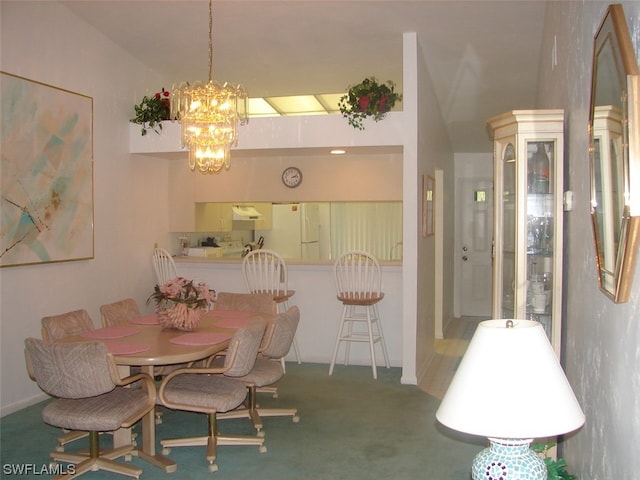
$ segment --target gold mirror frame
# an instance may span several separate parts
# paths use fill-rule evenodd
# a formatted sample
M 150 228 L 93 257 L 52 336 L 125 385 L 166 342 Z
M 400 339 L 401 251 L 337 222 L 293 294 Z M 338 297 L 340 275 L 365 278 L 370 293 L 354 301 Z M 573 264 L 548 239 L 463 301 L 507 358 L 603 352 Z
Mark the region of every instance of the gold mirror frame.
M 616 303 L 627 302 L 630 294 L 640 238 L 640 127 L 640 72 L 633 48 L 622 5 L 614 4 L 609 6 L 594 39 L 589 131 L 591 180 L 591 214 L 595 241 L 598 276 L 601 290 Z

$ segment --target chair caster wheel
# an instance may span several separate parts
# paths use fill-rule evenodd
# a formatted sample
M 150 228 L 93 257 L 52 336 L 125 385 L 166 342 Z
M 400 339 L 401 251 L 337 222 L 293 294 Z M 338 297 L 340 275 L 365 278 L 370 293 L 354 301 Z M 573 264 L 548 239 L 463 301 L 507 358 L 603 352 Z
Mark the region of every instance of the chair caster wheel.
M 162 450 L 162 454 L 165 455 L 169 455 L 171 451 L 171 449 L 166 447 L 165 446 Z
M 263 445 L 262 444 L 259 448 L 259 452 L 262 453 L 266 453 L 267 451 L 267 447 Z
M 158 425 L 162 424 L 162 418 L 158 417 L 155 420 L 155 424 Z
M 293 416 L 292 421 L 294 423 L 299 423 L 300 421 L 300 417 L 296 415 L 297 416 Z
M 127 454 L 124 456 L 124 460 L 127 462 L 130 462 L 132 460 L 132 456 L 131 454 Z
M 265 431 L 261 430 L 257 432 L 257 436 L 262 438 L 265 437 Z
M 58 445 L 55 447 L 55 451 L 58 452 L 64 452 L 64 446 L 62 445 Z
M 208 465 L 208 468 L 209 472 L 214 472 L 218 471 L 218 467 L 217 464 L 213 463 L 212 463 Z
M 274 392 L 272 396 L 272 398 L 276 399 L 280 397 L 278 397 L 278 392 Z

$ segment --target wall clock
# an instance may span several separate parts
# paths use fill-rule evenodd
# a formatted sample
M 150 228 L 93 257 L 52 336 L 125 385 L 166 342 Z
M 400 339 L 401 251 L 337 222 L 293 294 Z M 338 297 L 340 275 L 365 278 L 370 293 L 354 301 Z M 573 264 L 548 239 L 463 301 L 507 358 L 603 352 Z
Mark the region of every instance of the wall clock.
M 282 174 L 282 181 L 284 185 L 290 188 L 298 187 L 301 183 L 303 178 L 302 173 L 300 169 L 296 167 L 287 167 Z

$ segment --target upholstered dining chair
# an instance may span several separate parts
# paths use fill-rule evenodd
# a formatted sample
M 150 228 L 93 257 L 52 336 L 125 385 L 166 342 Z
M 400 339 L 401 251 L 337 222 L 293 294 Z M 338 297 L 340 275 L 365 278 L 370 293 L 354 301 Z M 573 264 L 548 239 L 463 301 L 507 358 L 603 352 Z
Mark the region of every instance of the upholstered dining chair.
M 217 292 L 214 306 L 214 310 L 225 311 L 236 311 L 255 312 L 267 314 L 275 314 L 277 309 L 276 304 L 271 293 L 245 293 Z
M 273 321 L 268 324 L 265 336 L 266 345 L 257 358 L 254 366 L 248 374 L 238 378 L 246 384 L 248 391 L 248 397 L 246 401 L 246 408 L 238 408 L 218 415 L 218 419 L 233 418 L 241 418 L 246 417 L 251 419 L 260 437 L 264 435 L 262 417 L 291 416 L 294 423 L 298 423 L 300 419 L 295 408 L 262 408 L 257 405 L 256 393 L 258 388 L 262 387 L 271 386 L 280 380 L 285 373 L 279 360 L 291 347 L 300 318 L 300 312 L 297 306 L 292 306 L 285 312 L 278 314 Z
M 42 331 L 42 337 L 45 342 L 53 342 L 89 331 L 94 330 L 94 324 L 87 311 L 82 309 L 44 317 L 41 319 Z M 55 450 L 60 452 L 64 451 L 65 445 L 76 440 L 87 437 L 89 433 L 85 431 L 68 431 L 65 428 L 63 434 L 57 438 L 58 443 Z
M 100 308 L 102 327 L 110 327 L 115 325 L 128 323 L 131 320 L 141 317 L 141 314 L 138 306 L 135 300 L 131 298 L 128 298 L 111 303 L 103 305 Z
M 217 292 L 214 310 L 225 311 L 247 311 L 271 314 L 277 314 L 277 306 L 271 293 L 245 293 Z M 278 398 L 278 391 L 276 386 L 265 386 L 258 388 L 258 392 L 271 394 L 274 398 Z M 265 335 L 261 349 L 264 347 L 267 334 Z M 283 357 L 280 362 L 285 362 Z
M 281 312 L 288 310 L 288 301 L 296 292 L 288 289 L 288 272 L 286 264 L 284 260 L 277 252 L 267 249 L 258 249 L 250 252 L 243 258 L 242 271 L 246 286 L 250 293 L 270 293 L 277 305 L 277 311 Z M 294 338 L 293 346 L 297 361 L 301 364 L 301 358 L 298 346 Z M 285 367 L 284 356 L 281 361 L 284 369 Z
M 99 432 L 114 431 L 120 428 L 129 428 L 153 408 L 155 404 L 156 391 L 154 383 L 150 376 L 141 373 L 120 379 L 116 365 L 105 344 L 99 341 L 62 343 L 49 343 L 29 337 L 25 342 L 25 353 L 28 372 L 42 390 L 56 399 L 44 406 L 42 418 L 48 424 L 67 429 L 89 431 L 89 452 L 69 453 L 53 451 L 50 455 L 53 460 L 74 464 L 75 477 L 89 471 L 102 470 L 137 478 L 143 473 L 141 468 L 116 462 L 115 459 L 124 456 L 129 457 L 134 448 L 132 444 L 109 450 L 101 449 L 99 443 Z M 54 478 L 67 478 L 64 474 Z M 135 384 L 138 388 L 127 388 Z
M 217 413 L 231 410 L 242 404 L 248 394 L 245 384 L 236 378 L 248 374 L 254 365 L 265 330 L 265 320 L 257 319 L 251 325 L 236 330 L 231 339 L 222 367 L 190 368 L 176 370 L 165 377 L 158 390 L 158 402 L 168 408 L 186 411 L 204 413 L 208 415 L 208 431 L 206 435 L 196 437 L 164 439 L 160 441 L 163 448 L 163 454 L 168 455 L 171 447 L 196 446 L 206 446 L 206 458 L 210 472 L 217 471 L 217 447 L 223 445 L 257 445 L 260 452 L 266 452 L 264 438 L 256 436 L 228 436 L 219 434 L 217 422 Z
M 43 340 L 47 342 L 54 342 L 61 339 L 77 335 L 95 329 L 94 324 L 87 311 L 82 309 L 41 318 Z
M 353 250 L 345 253 L 338 257 L 334 264 L 334 274 L 337 292 L 337 299 L 343 304 L 342 315 L 339 322 L 338 330 L 329 369 L 329 376 L 333 373 L 336 358 L 340 344 L 345 343 L 344 364 L 348 364 L 350 342 L 361 342 L 368 343 L 369 347 L 374 380 L 377 374 L 375 351 L 375 344 L 380 343 L 386 367 L 390 368 L 389 360 L 379 313 L 377 306 L 385 295 L 381 290 L 381 271 L 379 263 L 375 257 L 365 251 Z
M 159 285 L 163 285 L 168 281 L 178 276 L 176 266 L 172 256 L 169 252 L 161 248 L 155 248 L 152 255 L 152 260 L 158 286 Z

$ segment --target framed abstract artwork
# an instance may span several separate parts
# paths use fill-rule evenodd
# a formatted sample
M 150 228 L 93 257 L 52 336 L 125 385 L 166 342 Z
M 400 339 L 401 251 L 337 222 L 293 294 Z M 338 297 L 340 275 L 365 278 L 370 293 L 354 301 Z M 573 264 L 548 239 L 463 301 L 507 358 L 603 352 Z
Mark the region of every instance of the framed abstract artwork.
M 91 259 L 94 255 L 93 169 L 93 98 L 4 72 L 0 72 L 1 113 L 0 132 L 1 157 L 0 170 L 0 267 Z
M 429 175 L 423 175 L 423 198 L 422 215 L 422 236 L 427 237 L 435 234 L 434 221 L 434 201 L 435 179 Z

